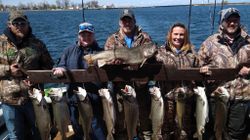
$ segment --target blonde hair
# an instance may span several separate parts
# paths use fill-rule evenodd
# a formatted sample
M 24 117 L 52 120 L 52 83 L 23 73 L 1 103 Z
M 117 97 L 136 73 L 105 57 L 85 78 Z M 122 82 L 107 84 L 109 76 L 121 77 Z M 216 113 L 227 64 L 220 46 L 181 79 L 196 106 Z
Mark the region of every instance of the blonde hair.
M 168 32 L 167 36 L 166 37 L 167 44 L 170 46 L 174 46 L 172 42 L 172 33 L 174 28 L 176 27 L 180 27 L 184 29 L 185 30 L 184 35 L 184 42 L 182 46 L 182 48 L 186 48 L 190 49 L 192 45 L 191 44 L 188 33 L 188 31 L 184 24 L 180 23 L 176 23 L 174 24 L 173 24 Z

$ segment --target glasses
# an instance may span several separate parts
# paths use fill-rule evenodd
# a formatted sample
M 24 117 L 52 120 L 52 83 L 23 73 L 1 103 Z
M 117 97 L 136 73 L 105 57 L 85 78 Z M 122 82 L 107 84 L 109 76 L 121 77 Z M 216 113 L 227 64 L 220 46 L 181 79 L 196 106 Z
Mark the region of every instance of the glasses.
M 27 24 L 27 22 L 23 21 L 15 22 L 17 21 L 13 22 L 12 21 L 12 25 L 16 27 L 19 27 L 17 26 L 21 27 L 25 27 Z
M 86 30 L 92 32 L 94 32 L 94 27 L 92 26 L 81 24 L 79 26 L 79 31 L 83 31 Z

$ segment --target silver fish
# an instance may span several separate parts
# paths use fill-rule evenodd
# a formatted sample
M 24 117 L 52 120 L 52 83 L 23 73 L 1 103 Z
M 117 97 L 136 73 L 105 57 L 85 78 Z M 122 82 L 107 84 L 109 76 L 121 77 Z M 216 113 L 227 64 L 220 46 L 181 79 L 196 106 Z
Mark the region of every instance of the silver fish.
M 109 140 L 114 140 L 113 134 L 115 133 L 115 128 L 114 128 L 116 119 L 115 114 L 115 110 L 114 106 L 113 101 L 110 94 L 109 89 L 101 89 L 99 90 L 98 91 L 100 96 L 102 100 L 104 115 L 104 120 L 106 124 L 107 131 L 107 135 L 106 139 Z
M 90 102 L 90 99 L 88 98 L 86 90 L 80 87 L 78 87 L 78 91 L 75 91 L 75 92 L 77 95 L 79 99 L 78 106 L 79 113 L 80 115 L 80 119 L 82 124 L 84 135 L 84 140 L 91 140 L 90 133 L 91 135 L 91 125 L 93 117 L 93 111 L 92 106 Z
M 119 59 L 123 60 L 124 64 L 141 64 L 141 67 L 145 62 L 146 60 L 154 55 L 156 51 L 156 45 L 152 43 L 148 43 L 150 44 L 145 44 L 142 46 L 141 46 L 130 48 L 125 47 L 113 49 L 114 50 L 107 50 L 94 54 L 85 55 L 84 58 L 90 64 L 97 61 L 98 66 L 101 67 L 105 65 L 109 62 L 115 59 Z
M 63 95 L 63 93 L 67 90 L 64 88 L 51 88 L 49 94 L 52 100 L 52 106 L 53 110 L 54 118 L 57 128 L 59 131 L 55 139 L 58 139 L 65 140 L 73 136 L 74 132 L 73 128 L 71 124 L 70 117 L 69 109 L 68 107 L 66 98 Z
M 168 93 L 167 93 L 166 97 L 174 99 L 172 98 L 174 98 L 176 102 L 176 117 L 180 135 L 179 135 L 180 137 L 186 135 L 186 133 L 183 129 L 183 117 L 186 110 L 185 109 L 185 99 L 188 98 L 188 97 L 193 95 L 193 91 L 192 91 L 187 87 L 183 86 L 185 87 L 178 87 L 172 90 Z
M 177 118 L 178 126 L 180 130 L 183 130 L 183 116 L 185 112 L 185 97 L 187 93 L 187 88 L 185 87 L 180 87 L 175 89 L 173 90 L 175 91 L 173 91 L 175 95 L 173 96 L 175 96 L 176 104 L 176 112 L 177 114 L 176 113 Z
M 201 140 L 202 140 L 202 136 L 205 131 L 205 124 L 209 121 L 208 114 L 209 111 L 207 98 L 206 96 L 204 87 L 196 87 L 198 88 L 194 88 L 194 95 L 195 93 L 197 97 L 196 102 L 196 125 L 197 131 L 195 135 L 197 135 L 198 139 Z
M 164 106 L 163 97 L 162 99 L 160 88 L 156 87 L 153 87 L 149 89 L 149 93 L 151 94 L 151 108 L 150 117 L 152 121 L 152 128 L 153 132 L 152 136 L 152 140 L 160 140 L 164 139 L 162 137 L 161 131 L 163 123 L 164 117 Z
M 220 86 L 210 95 L 219 97 L 217 98 L 215 106 L 216 106 L 215 119 L 215 125 L 214 130 L 215 128 L 215 134 L 216 140 L 222 140 L 223 134 L 226 130 L 224 129 L 226 125 L 227 119 L 227 109 L 228 111 L 227 104 L 230 97 L 230 95 L 228 89 L 224 86 Z
M 126 84 L 124 89 L 121 89 L 123 97 L 125 119 L 125 121 L 128 137 L 129 140 L 133 140 L 133 138 L 137 136 L 137 127 L 139 123 L 139 110 L 138 103 L 136 98 L 136 94 L 135 90 L 131 86 L 127 85 Z
M 48 109 L 48 105 L 46 101 L 45 100 L 42 95 L 42 91 L 37 89 L 33 88 L 33 90 L 29 93 L 32 100 L 32 102 L 35 114 L 36 120 L 36 124 L 38 128 L 40 134 L 41 140 L 49 140 L 50 138 L 50 130 L 52 125 L 51 124 L 51 119 L 50 114 Z

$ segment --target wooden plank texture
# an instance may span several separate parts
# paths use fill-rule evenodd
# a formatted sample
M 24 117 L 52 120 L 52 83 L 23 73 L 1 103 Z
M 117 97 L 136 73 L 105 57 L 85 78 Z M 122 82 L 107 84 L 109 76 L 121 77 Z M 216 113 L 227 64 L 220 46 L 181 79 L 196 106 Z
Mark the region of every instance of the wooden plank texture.
M 110 66 L 106 66 L 103 68 L 98 68 L 93 66 L 85 70 L 75 70 L 67 71 L 64 77 L 59 78 L 52 75 L 52 70 L 28 70 L 27 73 L 30 81 L 37 83 L 62 83 L 81 82 L 85 82 L 98 81 L 102 82 L 111 81 L 146 81 L 151 80 L 160 81 L 183 80 L 197 80 L 201 81 L 206 80 L 231 80 L 237 77 L 238 69 L 210 69 L 212 73 L 210 76 L 206 76 L 199 73 L 199 68 L 195 68 L 179 69 L 165 67 L 164 65 L 158 64 L 146 64 L 142 67 L 140 69 L 138 65 L 128 66 L 118 66 L 114 65 Z

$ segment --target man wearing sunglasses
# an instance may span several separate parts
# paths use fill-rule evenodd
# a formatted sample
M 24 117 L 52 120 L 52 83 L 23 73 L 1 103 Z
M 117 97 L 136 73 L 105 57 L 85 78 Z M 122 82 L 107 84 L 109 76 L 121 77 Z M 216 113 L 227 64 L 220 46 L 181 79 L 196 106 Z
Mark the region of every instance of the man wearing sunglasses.
M 66 69 L 84 69 L 88 68 L 88 63 L 83 60 L 83 55 L 95 53 L 102 50 L 95 39 L 95 34 L 93 25 L 87 22 L 79 24 L 78 38 L 77 43 L 73 45 L 65 48 L 60 60 L 58 67 L 53 69 L 53 74 L 60 77 L 64 75 Z M 73 127 L 75 133 L 74 140 L 81 140 L 83 137 L 82 130 L 78 122 L 79 120 L 79 114 L 77 106 L 78 100 L 74 92 L 78 90 L 78 86 L 79 87 L 85 88 L 88 94 L 87 95 L 89 98 L 92 105 L 93 111 L 93 115 L 94 115 L 92 123 L 92 133 L 91 140 L 104 140 L 105 138 L 103 130 L 102 111 L 101 101 L 98 94 L 98 90 L 102 85 L 98 83 L 87 82 L 89 83 L 72 83 L 67 85 L 67 92 L 69 100 L 69 105 L 71 120 Z
M 11 11 L 8 18 L 7 27 L 4 32 L 0 37 L 0 54 L 1 58 L 0 65 L 0 100 L 2 103 L 3 114 L 5 121 L 6 126 L 9 133 L 9 139 L 14 140 L 39 139 L 39 135 L 37 130 L 35 126 L 35 117 L 33 107 L 31 102 L 29 98 L 28 90 L 31 86 L 28 81 L 26 81 L 27 76 L 25 73 L 26 70 L 33 69 L 51 69 L 54 63 L 44 43 L 35 37 L 32 33 L 31 27 L 27 17 L 22 11 Z M 36 85 L 32 85 L 32 87 L 36 87 Z

